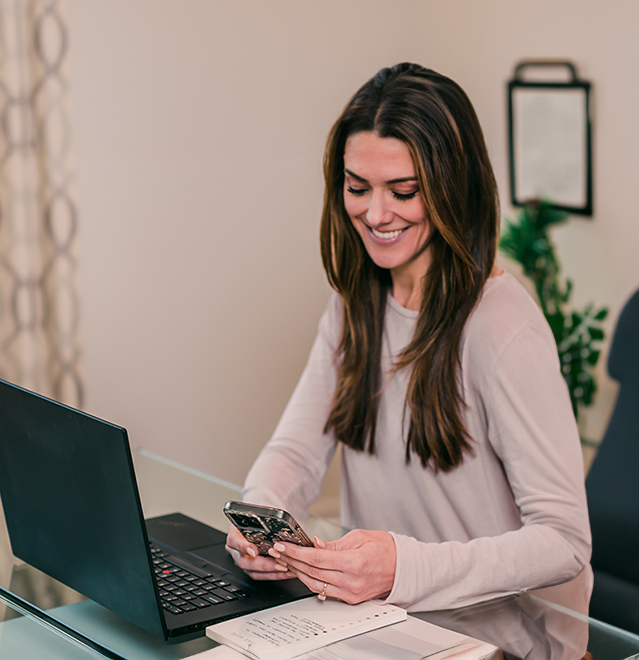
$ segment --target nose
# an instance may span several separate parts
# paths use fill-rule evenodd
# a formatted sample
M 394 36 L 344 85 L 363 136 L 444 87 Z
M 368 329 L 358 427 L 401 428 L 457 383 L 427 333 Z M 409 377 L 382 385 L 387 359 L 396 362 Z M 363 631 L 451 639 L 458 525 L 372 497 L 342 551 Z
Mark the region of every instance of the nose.
M 392 211 L 388 208 L 386 196 L 384 195 L 384 191 L 375 191 L 374 189 L 369 198 L 369 203 L 366 215 L 366 221 L 369 226 L 376 228 L 388 223 L 392 220 Z

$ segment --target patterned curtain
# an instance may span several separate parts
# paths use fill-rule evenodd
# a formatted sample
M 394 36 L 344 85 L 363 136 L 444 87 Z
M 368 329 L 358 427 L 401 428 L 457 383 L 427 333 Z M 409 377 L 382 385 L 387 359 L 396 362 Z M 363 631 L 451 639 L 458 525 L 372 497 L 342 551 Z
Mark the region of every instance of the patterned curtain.
M 62 2 L 54 0 L 0 0 L 0 377 L 78 407 L 82 407 L 83 397 L 80 358 L 80 321 L 76 281 L 77 265 L 75 256 L 78 222 L 76 203 L 73 196 L 68 81 L 65 73 L 69 43 Z
M 0 0 L 0 377 L 78 407 L 83 403 L 79 340 L 80 335 L 75 253 L 78 224 L 77 210 L 72 191 L 71 149 L 68 107 L 68 84 L 65 72 L 68 49 L 68 35 L 61 3 L 53 0 Z M 0 535 L 0 574 L 14 592 L 41 605 L 54 606 L 76 601 L 80 596 L 49 577 L 14 562 L 10 549 Z M 0 620 L 15 616 L 0 605 Z M 5 525 L 0 506 L 0 527 Z

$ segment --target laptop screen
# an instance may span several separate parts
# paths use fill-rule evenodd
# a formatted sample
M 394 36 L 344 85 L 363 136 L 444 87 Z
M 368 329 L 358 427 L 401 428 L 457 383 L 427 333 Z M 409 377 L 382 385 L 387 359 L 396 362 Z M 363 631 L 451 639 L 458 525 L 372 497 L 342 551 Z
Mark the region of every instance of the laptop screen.
M 0 379 L 0 495 L 14 555 L 88 597 L 123 616 L 155 636 L 166 638 L 166 627 L 158 603 L 148 542 L 126 430 L 8 383 Z

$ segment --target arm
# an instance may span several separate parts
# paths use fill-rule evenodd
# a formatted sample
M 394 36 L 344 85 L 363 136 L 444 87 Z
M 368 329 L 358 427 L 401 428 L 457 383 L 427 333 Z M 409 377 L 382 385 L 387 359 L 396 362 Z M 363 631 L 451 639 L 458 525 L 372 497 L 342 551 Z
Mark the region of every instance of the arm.
M 335 388 L 336 376 L 334 364 L 334 354 L 341 329 L 341 302 L 334 294 L 320 322 L 318 332 L 305 369 L 272 437 L 262 451 L 248 474 L 243 492 L 243 501 L 282 508 L 289 511 L 303 526 L 308 516 L 308 505 L 318 497 L 323 477 L 337 448 L 333 437 L 323 432 Z M 271 558 L 257 556 L 257 549 L 232 528 L 227 539 L 227 548 L 238 566 L 255 579 L 281 579 L 293 576 Z
M 506 346 L 490 369 L 475 369 L 477 377 L 473 385 L 480 393 L 486 415 L 487 437 L 502 465 L 519 512 L 522 527 L 491 537 L 476 538 L 466 542 L 424 543 L 410 537 L 392 533 L 397 557 L 393 565 L 394 582 L 389 595 L 381 588 L 373 595 L 414 611 L 457 607 L 499 596 L 566 581 L 580 572 L 590 557 L 590 540 L 579 439 L 566 388 L 560 373 L 554 342 L 546 329 L 525 326 Z M 294 548 L 285 543 L 281 559 L 314 590 L 320 591 L 325 581 L 330 585 L 326 592 L 352 602 L 359 602 L 358 583 L 370 576 L 372 583 L 379 585 L 375 573 L 391 553 L 385 534 L 359 531 L 350 534 L 379 536 L 366 538 L 356 557 L 348 535 L 323 550 Z M 365 548 L 371 560 L 363 561 Z M 386 578 L 392 572 L 386 567 Z
M 319 495 L 323 478 L 335 452 L 337 444 L 332 434 L 324 434 L 324 428 L 329 413 L 336 384 L 336 374 L 334 356 L 341 329 L 341 319 L 342 311 L 340 299 L 334 295 L 320 321 L 317 335 L 304 371 L 272 437 L 259 455 L 247 477 L 243 491 L 243 501 L 283 508 L 291 513 L 300 524 L 304 525 L 308 516 L 308 507 Z
M 445 608 L 466 605 L 490 598 L 567 581 L 579 573 L 590 559 L 590 533 L 585 494 L 582 460 L 578 433 L 565 383 L 561 375 L 554 341 L 547 328 L 530 324 L 523 327 L 502 351 L 491 370 L 481 371 L 475 385 L 480 392 L 486 412 L 488 439 L 501 462 L 520 516 L 521 528 L 494 537 L 476 538 L 466 543 L 452 542 L 437 544 L 421 543 L 411 538 L 394 535 L 398 554 L 395 585 L 388 600 L 415 610 Z

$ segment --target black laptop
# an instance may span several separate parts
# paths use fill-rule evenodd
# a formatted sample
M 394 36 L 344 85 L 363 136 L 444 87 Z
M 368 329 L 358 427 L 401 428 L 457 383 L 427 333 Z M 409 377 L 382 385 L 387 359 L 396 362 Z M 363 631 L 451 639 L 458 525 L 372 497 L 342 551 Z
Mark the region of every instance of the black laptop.
M 255 582 L 237 568 L 225 549 L 225 533 L 178 513 L 144 521 L 126 429 L 117 426 L 4 381 L 0 380 L 0 495 L 14 555 L 158 637 L 166 639 L 203 630 L 208 625 L 311 595 L 301 581 Z

